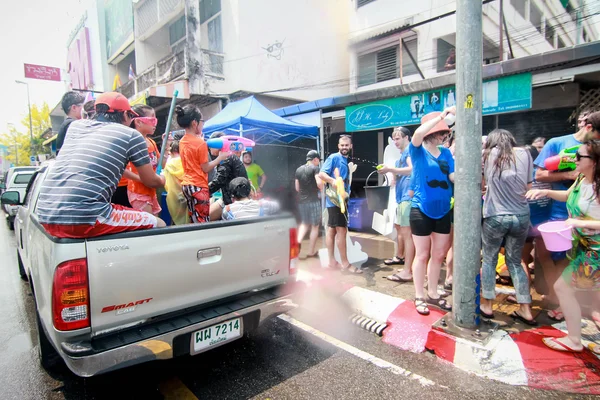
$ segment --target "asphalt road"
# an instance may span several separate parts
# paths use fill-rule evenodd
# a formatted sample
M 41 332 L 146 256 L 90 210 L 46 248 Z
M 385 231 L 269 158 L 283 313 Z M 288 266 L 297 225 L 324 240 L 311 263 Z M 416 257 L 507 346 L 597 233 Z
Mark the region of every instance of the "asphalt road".
M 62 366 L 50 374 L 39 366 L 33 300 L 27 283 L 19 280 L 14 235 L 1 220 L 0 227 L 0 399 L 185 399 L 378 399 L 487 399 L 516 398 L 520 399 L 587 398 L 507 385 L 470 375 L 438 360 L 430 353 L 416 354 L 400 351 L 381 342 L 378 337 L 348 323 L 345 309 L 336 299 L 326 296 L 312 300 L 320 305 L 318 314 L 301 307 L 285 319 L 274 318 L 246 337 L 198 356 L 149 363 L 88 379 L 77 378 Z

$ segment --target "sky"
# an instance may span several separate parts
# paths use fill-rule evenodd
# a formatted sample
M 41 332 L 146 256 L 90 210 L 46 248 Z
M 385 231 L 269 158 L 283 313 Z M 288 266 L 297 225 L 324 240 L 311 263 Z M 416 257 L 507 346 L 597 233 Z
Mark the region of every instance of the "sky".
M 61 0 L 57 1 L 37 0 L 27 1 L 2 1 L 0 7 L 0 52 L 3 56 L 0 66 L 0 86 L 3 94 L 0 98 L 0 133 L 7 132 L 7 123 L 14 123 L 17 129 L 27 131 L 20 123 L 23 117 L 28 117 L 27 96 L 27 89 L 25 85 L 15 83 L 15 79 L 29 82 L 31 103 L 41 105 L 45 100 L 52 109 L 59 101 L 66 89 L 65 82 L 44 81 L 24 78 L 24 63 L 35 64 L 65 68 L 67 56 L 67 41 L 71 31 L 76 25 L 85 11 L 85 0 Z

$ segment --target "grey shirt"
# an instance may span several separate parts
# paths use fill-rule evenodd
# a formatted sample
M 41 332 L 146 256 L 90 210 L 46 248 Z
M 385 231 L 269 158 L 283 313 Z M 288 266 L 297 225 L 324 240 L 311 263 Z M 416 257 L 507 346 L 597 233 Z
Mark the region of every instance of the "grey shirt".
M 485 218 L 502 215 L 522 215 L 529 214 L 529 205 L 525 195 L 528 189 L 527 185 L 532 182 L 533 176 L 533 162 L 530 154 L 527 150 L 520 148 L 514 148 L 515 162 L 503 170 L 501 175 L 500 171 L 496 171 L 494 164 L 498 154 L 497 149 L 493 149 L 484 165 L 484 175 L 487 186 L 487 190 L 483 207 L 483 217 Z

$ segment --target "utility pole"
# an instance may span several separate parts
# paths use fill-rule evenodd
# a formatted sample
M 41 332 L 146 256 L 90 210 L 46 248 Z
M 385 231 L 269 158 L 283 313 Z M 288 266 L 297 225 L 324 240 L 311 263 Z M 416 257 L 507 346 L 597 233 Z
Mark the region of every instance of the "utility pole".
M 30 97 L 29 86 L 27 82 L 19 81 L 20 80 L 15 80 L 16 83 L 26 85 L 27 89 L 28 111 L 29 109 L 29 120 L 30 142 L 30 156 L 36 155 L 34 153 L 33 131 L 32 126 L 32 115 L 31 110 Z
M 462 328 L 474 329 L 480 324 L 479 311 L 480 284 L 481 218 L 482 144 L 481 140 L 482 130 L 482 66 L 483 60 L 482 25 L 482 2 L 478 0 L 457 0 L 457 38 L 456 53 L 457 57 L 456 80 L 457 131 L 456 140 L 455 194 L 454 277 L 453 304 L 452 318 L 455 325 Z
M 503 14 L 503 0 L 499 0 L 499 61 L 502 62 L 503 60 L 503 52 L 504 54 L 503 45 L 503 39 L 504 41 L 503 32 L 504 17 Z

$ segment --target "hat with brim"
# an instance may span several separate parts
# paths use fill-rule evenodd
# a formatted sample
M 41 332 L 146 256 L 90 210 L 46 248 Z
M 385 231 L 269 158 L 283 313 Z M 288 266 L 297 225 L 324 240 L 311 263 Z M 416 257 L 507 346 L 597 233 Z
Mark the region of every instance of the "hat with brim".
M 446 122 L 443 119 L 435 125 L 426 135 L 427 136 L 432 134 L 446 132 L 450 132 L 450 129 Z M 427 114 L 421 118 L 421 124 L 423 124 L 441 115 L 443 113 L 439 112 L 432 112 Z

